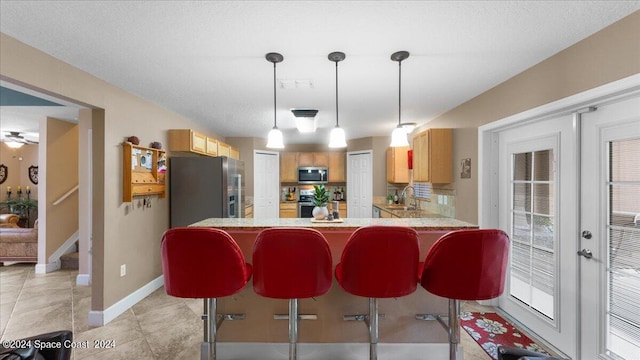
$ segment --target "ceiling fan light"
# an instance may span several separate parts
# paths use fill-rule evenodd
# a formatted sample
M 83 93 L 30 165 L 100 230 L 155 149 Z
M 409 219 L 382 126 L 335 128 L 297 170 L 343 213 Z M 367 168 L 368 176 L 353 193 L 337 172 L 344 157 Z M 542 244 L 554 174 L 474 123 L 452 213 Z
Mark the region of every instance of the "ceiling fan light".
M 269 148 L 280 149 L 284 148 L 283 138 L 283 134 L 282 133 L 278 128 L 274 126 L 270 131 L 268 134 L 268 139 L 266 147 Z
M 392 133 L 392 137 L 390 147 L 400 147 L 409 146 L 408 140 L 407 137 L 407 133 L 404 128 L 401 127 L 403 126 L 397 126 Z
M 14 149 L 21 148 L 24 144 L 24 143 L 13 141 L 8 141 L 4 143 L 9 147 Z
M 329 145 L 327 145 L 331 148 L 343 148 L 347 146 L 346 140 L 345 137 L 345 131 L 341 128 L 338 125 L 331 130 L 330 135 Z

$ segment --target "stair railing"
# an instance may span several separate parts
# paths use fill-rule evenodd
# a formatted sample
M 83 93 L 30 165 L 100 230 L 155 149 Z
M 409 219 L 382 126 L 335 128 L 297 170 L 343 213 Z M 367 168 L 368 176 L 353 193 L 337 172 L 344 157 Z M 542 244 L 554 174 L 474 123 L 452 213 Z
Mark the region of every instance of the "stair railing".
M 76 191 L 79 189 L 79 185 L 80 184 L 76 185 L 71 189 L 64 194 L 57 200 L 53 202 L 54 207 L 55 206 L 61 203 Z

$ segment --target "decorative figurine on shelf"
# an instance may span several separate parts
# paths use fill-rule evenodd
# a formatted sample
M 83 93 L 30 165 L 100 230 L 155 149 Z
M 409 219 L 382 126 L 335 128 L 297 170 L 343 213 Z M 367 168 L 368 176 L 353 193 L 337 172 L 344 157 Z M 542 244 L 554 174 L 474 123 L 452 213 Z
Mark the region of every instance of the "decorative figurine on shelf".
M 151 149 L 152 148 L 157 149 L 162 149 L 162 144 L 159 142 L 155 141 L 150 144 Z
M 314 194 L 313 203 L 315 206 L 312 212 L 313 217 L 317 220 L 323 220 L 327 218 L 329 214 L 328 210 L 327 205 L 329 198 L 328 193 L 324 185 L 314 185 L 314 190 L 315 190 Z
M 127 138 L 127 141 L 133 144 L 134 145 L 139 145 L 140 141 L 138 137 L 136 136 L 131 136 Z

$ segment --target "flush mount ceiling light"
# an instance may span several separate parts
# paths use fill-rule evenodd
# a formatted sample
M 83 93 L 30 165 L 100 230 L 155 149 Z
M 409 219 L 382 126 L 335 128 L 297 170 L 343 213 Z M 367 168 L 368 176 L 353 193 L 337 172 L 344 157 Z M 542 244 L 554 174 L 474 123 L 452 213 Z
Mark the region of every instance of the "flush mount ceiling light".
M 342 148 L 347 146 L 345 137 L 345 133 L 343 129 L 339 127 L 338 112 L 338 62 L 343 61 L 346 56 L 343 52 L 333 52 L 328 55 L 328 60 L 335 62 L 336 72 L 336 126 L 331 130 L 330 134 L 329 147 L 332 148 Z
M 398 126 L 394 130 L 392 134 L 391 147 L 396 147 L 409 146 L 407 138 L 407 131 L 403 126 L 401 122 L 401 62 L 409 57 L 409 52 L 405 51 L 399 51 L 391 54 L 391 60 L 398 62 L 399 68 L 399 96 L 398 101 L 399 105 Z
M 292 109 L 291 111 L 295 118 L 297 130 L 301 133 L 312 133 L 316 131 L 316 116 L 319 110 L 311 109 Z
M 264 56 L 269 62 L 273 63 L 274 75 L 273 79 L 274 97 L 274 127 L 270 131 L 268 135 L 267 148 L 273 148 L 280 149 L 284 148 L 283 137 L 283 133 L 277 128 L 277 124 L 276 91 L 276 64 L 283 61 L 283 56 L 278 53 L 268 53 Z

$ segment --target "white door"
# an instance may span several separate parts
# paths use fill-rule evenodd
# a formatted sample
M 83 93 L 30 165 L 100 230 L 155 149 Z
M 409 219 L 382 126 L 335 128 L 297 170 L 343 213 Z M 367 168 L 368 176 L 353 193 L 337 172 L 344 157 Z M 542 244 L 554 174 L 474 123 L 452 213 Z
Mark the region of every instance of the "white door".
M 372 157 L 372 151 L 367 151 L 347 152 L 347 177 L 349 180 L 347 183 L 347 216 L 350 218 L 371 218 L 373 180 Z
M 596 359 L 635 360 L 640 359 L 640 98 L 634 98 L 598 106 L 597 111 L 582 115 L 581 208 L 580 249 L 586 256 L 580 256 L 581 277 L 581 359 L 588 360 Z
M 279 153 L 275 152 L 261 151 L 254 151 L 254 218 L 258 219 L 279 218 Z
M 513 127 L 498 133 L 499 165 L 499 227 L 508 233 L 511 241 L 510 256 L 505 290 L 499 301 L 499 307 L 532 330 L 568 356 L 575 359 L 577 352 L 577 262 L 576 250 L 578 241 L 577 230 L 577 166 L 576 135 L 573 129 L 576 116 L 569 114 Z

